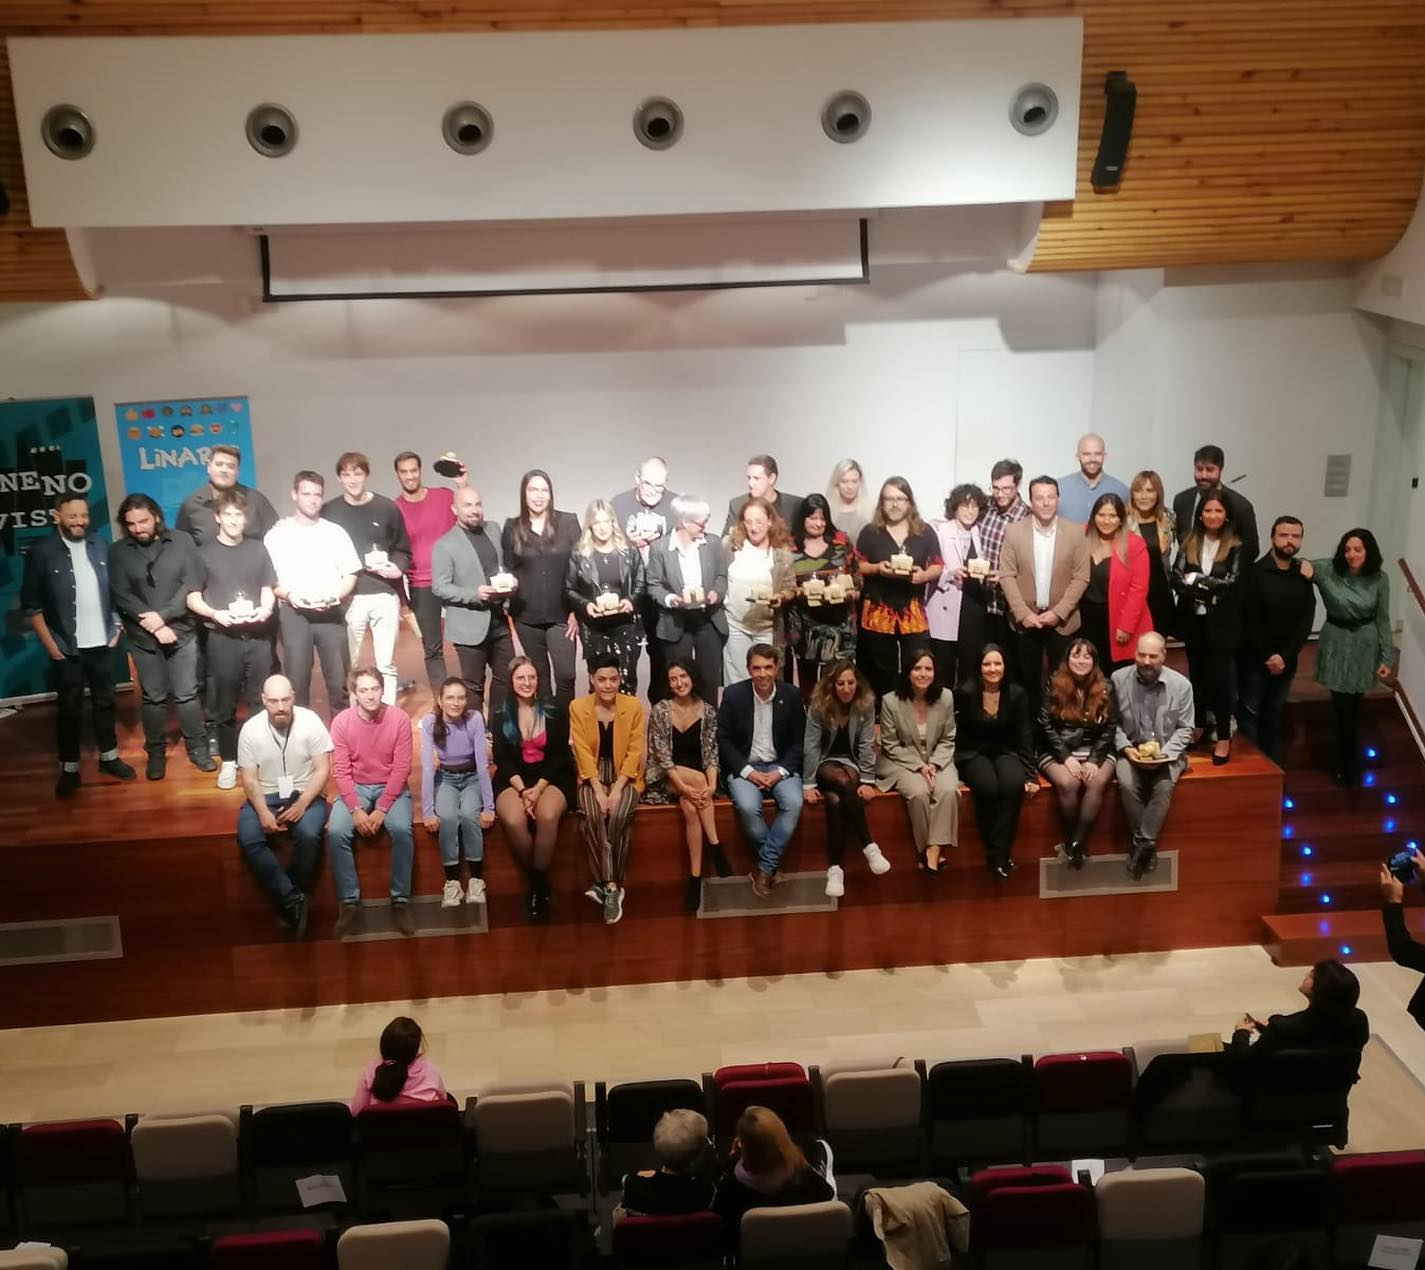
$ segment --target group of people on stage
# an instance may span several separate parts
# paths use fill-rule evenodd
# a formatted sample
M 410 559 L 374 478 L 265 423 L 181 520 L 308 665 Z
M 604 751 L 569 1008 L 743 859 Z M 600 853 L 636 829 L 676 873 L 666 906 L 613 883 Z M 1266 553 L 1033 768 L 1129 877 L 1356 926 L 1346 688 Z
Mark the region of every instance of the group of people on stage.
M 389 832 L 396 925 L 408 932 L 414 810 L 407 786 L 415 758 L 410 722 L 397 705 L 396 639 L 403 623 L 418 632 L 435 703 L 419 724 L 423 825 L 440 840 L 446 905 L 483 901 L 483 832 L 497 821 L 528 881 L 528 917 L 548 913 L 550 862 L 563 815 L 580 813 L 595 900 L 608 923 L 621 918 L 633 815 L 642 800 L 680 805 L 689 855 L 687 906 L 698 908 L 704 865 L 730 872 L 711 801 L 725 787 L 754 854 L 753 890 L 768 895 L 805 801 L 827 807 L 827 894 L 844 894 L 845 840 L 854 838 L 874 875 L 892 867 L 868 830 L 864 802 L 879 789 L 905 798 L 919 867 L 938 873 L 956 842 L 959 781 L 969 786 L 991 872 L 1008 878 L 1021 806 L 1046 777 L 1059 806 L 1065 859 L 1080 867 L 1090 831 L 1116 776 L 1132 837 L 1127 866 L 1136 877 L 1154 866 L 1159 834 L 1188 750 L 1213 727 L 1213 763 L 1230 761 L 1233 718 L 1272 758 L 1281 759 L 1281 710 L 1321 594 L 1326 612 L 1315 672 L 1335 702 L 1338 780 L 1358 780 L 1360 696 L 1393 671 L 1388 582 L 1373 534 L 1353 528 L 1331 558 L 1301 562 L 1302 522 L 1278 516 L 1261 559 L 1253 506 L 1222 481 L 1224 453 L 1210 444 L 1196 451 L 1193 483 L 1168 505 L 1159 475 L 1144 470 L 1126 484 L 1106 473 L 1102 438 L 1080 438 L 1075 472 L 1031 479 L 1009 458 L 992 466 L 989 485 L 956 484 L 939 518 L 923 521 L 908 481 L 894 475 L 874 495 L 854 460 L 837 463 L 825 493 L 800 498 L 779 490 L 776 459 L 754 455 L 718 538 L 706 500 L 669 493 L 665 461 L 645 458 L 629 491 L 590 503 L 581 518 L 557 508 L 550 474 L 535 468 L 520 478 L 518 513 L 493 534 L 480 495 L 453 454 L 437 461 L 454 487 L 427 487 L 418 454 L 396 455 L 397 499 L 373 493 L 367 456 L 349 451 L 336 461 L 337 496 L 312 469 L 294 475 L 288 517 L 237 480 L 240 452 L 222 444 L 171 529 L 153 499 L 133 493 L 118 508 L 119 539 L 106 551 L 78 495 L 56 502 L 56 533 L 29 550 L 21 603 L 56 668 L 60 798 L 78 789 L 83 692 L 89 688 L 101 770 L 126 781 L 136 775 L 118 754 L 109 650 L 126 634 L 139 681 L 149 780 L 164 777 L 169 706 L 174 707 L 192 763 L 246 794 L 238 831 L 243 853 L 291 930 L 300 933 L 324 831 L 341 904 L 339 935 L 361 922 L 354 841 Z M 320 664 L 333 717 L 329 727 L 308 707 L 314 661 Z M 1183 638 L 1190 676 L 1165 667 L 1165 633 Z M 637 701 L 637 668 L 647 649 L 650 709 Z M 582 646 L 591 692 L 575 699 L 575 660 Z M 285 870 L 271 850 L 280 831 L 294 842 Z M 443 646 L 449 639 L 461 673 L 449 676 Z M 339 793 L 327 815 L 323 792 L 332 778 Z M 370 631 L 371 664 L 357 663 Z

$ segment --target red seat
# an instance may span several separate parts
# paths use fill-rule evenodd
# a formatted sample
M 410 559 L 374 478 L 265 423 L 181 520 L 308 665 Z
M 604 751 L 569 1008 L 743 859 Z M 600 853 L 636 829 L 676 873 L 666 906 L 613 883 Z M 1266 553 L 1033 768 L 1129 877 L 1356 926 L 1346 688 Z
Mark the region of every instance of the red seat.
M 971 1229 L 973 1245 L 979 1256 L 998 1251 L 1052 1250 L 1090 1247 L 1097 1239 L 1096 1208 L 1092 1191 L 1073 1182 L 1066 1169 L 1042 1166 L 1038 1168 L 991 1170 L 976 1174 L 973 1179 L 975 1199 Z
M 1118 1051 L 1100 1051 L 1049 1055 L 1039 1058 L 1034 1065 L 1037 1107 L 1040 1112 L 1094 1112 L 1129 1109 L 1132 1090 L 1132 1067 L 1126 1055 Z
M 1332 1169 L 1336 1219 L 1341 1223 L 1361 1224 L 1425 1220 L 1425 1150 L 1339 1156 L 1334 1160 Z
M 208 1261 L 209 1270 L 325 1270 L 327 1265 L 326 1242 L 322 1232 L 310 1229 L 294 1229 L 228 1236 L 215 1240 Z
M 652 1266 L 695 1263 L 705 1260 L 711 1265 L 720 1264 L 726 1245 L 726 1233 L 723 1221 L 715 1212 L 703 1211 L 685 1215 L 661 1216 L 629 1216 L 613 1227 L 612 1246 L 616 1263 L 620 1266 Z
M 128 1139 L 123 1125 L 112 1119 L 41 1123 L 23 1127 L 14 1145 L 14 1184 L 27 1222 L 34 1228 L 80 1225 L 125 1223 L 129 1216 L 129 1162 Z
M 718 1069 L 713 1077 L 715 1095 L 714 1132 L 720 1140 L 728 1141 L 734 1136 L 737 1120 L 748 1106 L 764 1106 L 778 1115 L 791 1133 L 811 1133 L 815 1128 L 815 1113 L 813 1092 L 807 1073 L 801 1065 L 790 1061 L 729 1066 Z

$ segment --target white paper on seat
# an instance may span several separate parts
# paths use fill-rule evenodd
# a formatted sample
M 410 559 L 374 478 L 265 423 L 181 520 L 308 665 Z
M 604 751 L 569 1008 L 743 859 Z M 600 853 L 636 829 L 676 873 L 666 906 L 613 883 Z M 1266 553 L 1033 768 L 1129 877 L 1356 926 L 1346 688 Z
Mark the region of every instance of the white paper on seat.
M 1101 1159 L 1072 1160 L 1070 1172 L 1076 1181 L 1081 1171 L 1086 1171 L 1090 1177 L 1091 1184 L 1096 1185 L 1105 1173 L 1105 1162 Z
M 327 1203 L 345 1203 L 347 1199 L 340 1177 L 335 1175 L 313 1175 L 296 1180 L 296 1187 L 303 1206 L 308 1208 Z
M 1367 1265 L 1378 1270 L 1415 1270 L 1425 1243 L 1422 1239 L 1384 1235 L 1377 1235 Z

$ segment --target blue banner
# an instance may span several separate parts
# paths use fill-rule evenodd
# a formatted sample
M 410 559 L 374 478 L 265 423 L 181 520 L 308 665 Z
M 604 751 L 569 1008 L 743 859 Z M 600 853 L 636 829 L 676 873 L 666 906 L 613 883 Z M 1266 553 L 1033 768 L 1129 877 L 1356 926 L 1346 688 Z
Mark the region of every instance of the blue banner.
M 248 402 L 245 396 L 232 396 L 146 402 L 120 403 L 116 406 L 117 427 L 126 492 L 149 494 L 161 507 L 169 524 L 173 524 L 183 501 L 207 480 L 206 469 L 214 444 L 223 443 L 238 446 L 243 454 L 237 480 L 251 488 L 256 485 Z
M 34 542 L 54 532 L 51 511 L 57 494 L 68 491 L 87 498 L 93 530 L 107 541 L 112 539 L 111 515 L 106 492 L 94 401 L 89 397 L 0 403 L 0 611 L 6 615 L 0 643 L 0 699 L 51 692 L 48 657 L 19 606 L 25 553 Z M 123 652 L 115 650 L 116 680 L 128 678 Z

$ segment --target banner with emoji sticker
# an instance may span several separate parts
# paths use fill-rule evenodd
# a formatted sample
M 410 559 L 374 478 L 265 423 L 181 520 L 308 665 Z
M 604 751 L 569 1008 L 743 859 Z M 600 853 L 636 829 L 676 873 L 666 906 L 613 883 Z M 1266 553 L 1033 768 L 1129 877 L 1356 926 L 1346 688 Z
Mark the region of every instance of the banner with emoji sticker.
M 243 395 L 116 404 L 116 422 L 127 493 L 146 493 L 159 503 L 169 524 L 173 523 L 184 500 L 206 480 L 206 470 L 214 445 L 226 444 L 238 447 L 242 455 L 238 479 L 243 485 L 256 486 L 248 399 Z

